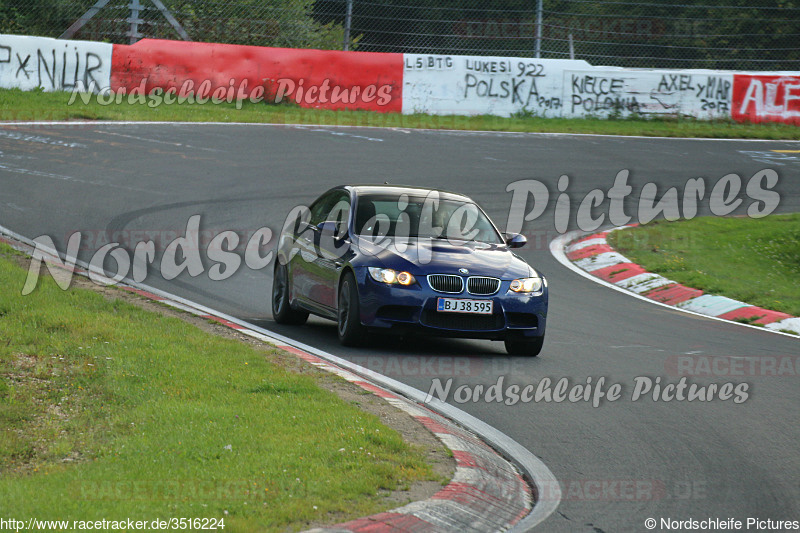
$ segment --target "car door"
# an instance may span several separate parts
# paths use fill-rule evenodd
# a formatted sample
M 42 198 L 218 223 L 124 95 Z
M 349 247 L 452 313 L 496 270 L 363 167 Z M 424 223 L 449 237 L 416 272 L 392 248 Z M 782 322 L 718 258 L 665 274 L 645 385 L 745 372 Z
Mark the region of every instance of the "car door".
M 327 315 L 332 314 L 335 307 L 335 282 L 341 267 L 340 252 L 337 253 L 335 240 L 332 235 L 322 233 L 318 227 L 321 223 L 329 220 L 332 215 L 340 217 L 346 229 L 349 206 L 349 194 L 344 190 L 338 189 L 325 194 L 311 205 L 309 221 L 305 227 L 301 226 L 295 242 L 300 252 L 293 259 L 293 276 L 292 281 L 294 293 L 300 301 L 315 311 Z
M 346 239 L 350 210 L 350 196 L 345 190 L 334 198 L 333 204 L 324 221 L 332 221 L 336 223 L 334 232 L 316 230 L 315 250 L 317 256 L 316 263 L 317 267 L 315 281 L 315 301 L 325 307 L 335 312 L 337 295 L 337 282 L 344 263 L 343 257 L 350 242 Z
M 313 202 L 309 209 L 310 214 L 307 223 L 300 222 L 296 233 L 293 237 L 294 245 L 298 252 L 291 257 L 291 274 L 292 293 L 298 300 L 307 305 L 313 301 L 313 289 L 314 283 L 313 278 L 315 271 L 316 246 L 315 242 L 317 235 L 313 228 L 325 217 L 326 207 L 328 211 L 332 205 L 332 201 L 336 194 L 335 191 L 329 191 Z

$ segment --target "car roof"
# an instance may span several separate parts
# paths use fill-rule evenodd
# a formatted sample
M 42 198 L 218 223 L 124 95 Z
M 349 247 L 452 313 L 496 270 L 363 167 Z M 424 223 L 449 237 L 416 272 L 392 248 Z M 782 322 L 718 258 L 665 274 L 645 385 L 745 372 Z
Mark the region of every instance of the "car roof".
M 355 192 L 358 196 L 387 194 L 385 195 L 396 195 L 407 194 L 410 196 L 425 196 L 434 191 L 439 193 L 441 199 L 445 199 L 467 201 L 473 202 L 468 196 L 462 194 L 436 189 L 422 187 L 382 184 L 384 185 L 353 185 L 341 186 L 344 188 Z

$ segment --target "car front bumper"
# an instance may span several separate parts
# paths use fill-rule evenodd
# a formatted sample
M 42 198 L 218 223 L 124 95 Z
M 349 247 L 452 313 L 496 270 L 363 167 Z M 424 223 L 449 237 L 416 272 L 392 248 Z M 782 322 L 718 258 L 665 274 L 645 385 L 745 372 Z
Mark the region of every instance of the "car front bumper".
M 424 278 L 409 286 L 389 285 L 375 281 L 369 275 L 366 268 L 359 268 L 356 272 L 359 294 L 361 323 L 367 327 L 382 330 L 396 332 L 416 331 L 427 335 L 498 340 L 540 337 L 545 333 L 548 304 L 548 291 L 546 281 L 541 293 L 532 294 L 516 293 L 509 290 L 511 280 L 503 280 L 497 293 L 490 296 L 480 296 L 467 293 L 453 294 L 438 292 L 430 288 Z M 442 297 L 493 301 L 493 313 L 488 315 L 437 312 L 437 300 Z

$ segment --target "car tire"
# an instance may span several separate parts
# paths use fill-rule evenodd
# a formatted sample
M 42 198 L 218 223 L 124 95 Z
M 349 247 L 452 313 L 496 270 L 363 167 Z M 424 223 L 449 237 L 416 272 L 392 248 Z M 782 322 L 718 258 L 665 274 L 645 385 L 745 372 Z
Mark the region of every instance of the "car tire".
M 544 340 L 544 336 L 527 339 L 505 339 L 505 347 L 509 355 L 513 355 L 530 356 L 534 357 L 539 355 L 542 349 Z
M 346 272 L 340 285 L 337 312 L 338 319 L 337 324 L 337 330 L 339 339 L 342 345 L 347 346 L 355 346 L 364 341 L 365 329 L 360 322 L 360 305 L 357 287 L 355 278 L 352 272 Z
M 294 325 L 299 325 L 303 324 L 307 321 L 309 314 L 304 311 L 291 309 L 289 295 L 289 276 L 287 266 L 278 261 L 274 270 L 272 296 L 272 312 L 274 320 L 279 324 Z

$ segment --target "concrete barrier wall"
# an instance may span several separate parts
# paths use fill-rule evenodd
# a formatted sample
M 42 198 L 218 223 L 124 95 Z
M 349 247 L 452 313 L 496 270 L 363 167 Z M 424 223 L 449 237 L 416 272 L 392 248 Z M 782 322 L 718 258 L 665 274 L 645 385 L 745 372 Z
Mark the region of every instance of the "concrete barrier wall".
M 800 125 L 800 73 L 752 73 L 748 74 L 736 74 L 734 78 L 732 116 L 736 121 L 765 122 L 780 122 L 791 124 Z
M 730 118 L 733 77 L 732 72 L 697 70 L 639 70 L 610 67 L 594 67 L 582 60 L 568 60 L 464 56 L 420 55 L 405 54 L 403 113 L 420 112 L 434 114 L 485 114 L 508 116 L 521 112 L 546 117 L 595 117 L 624 116 L 686 115 L 704 119 Z
M 194 94 L 289 99 L 304 107 L 335 109 L 362 109 L 385 112 L 508 116 L 519 114 L 553 117 L 687 116 L 702 119 L 732 119 L 743 121 L 800 124 L 800 72 L 763 73 L 704 70 L 656 70 L 595 67 L 582 60 L 349 52 L 275 48 L 146 39 L 132 46 L 113 45 L 80 41 L 63 41 L 46 38 L 0 35 L 0 87 L 25 89 L 66 90 L 83 89 L 93 82 L 100 88 L 130 92 L 137 88 L 146 93 L 156 88 Z
M 412 113 L 508 116 L 525 109 L 532 114 L 550 117 L 562 116 L 564 105 L 564 73 L 569 69 L 592 69 L 586 61 L 497 57 L 404 54 L 403 66 L 403 113 Z
M 758 73 L 706 70 L 655 70 L 592 66 L 584 61 L 496 57 L 404 54 L 403 113 L 453 114 L 510 116 L 520 112 L 545 117 L 583 118 L 587 117 L 668 116 L 686 116 L 706 120 L 732 118 L 741 122 L 781 122 L 800 125 L 800 72 Z
M 388 112 L 400 112 L 402 105 L 402 55 L 394 54 L 290 49 L 145 39 L 131 46 L 114 45 L 111 87 L 115 92 L 124 89 L 129 93 L 142 85 L 146 93 L 157 87 L 197 93 L 202 90 L 209 96 L 233 91 L 235 95 L 250 98 L 278 97 L 295 102 L 304 107 L 335 109 L 360 109 Z
M 41 88 L 47 91 L 61 91 L 86 90 L 93 83 L 98 87 L 109 87 L 111 71 L 112 44 L 83 41 L 61 40 L 48 38 L 10 35 L 0 35 L 0 87 L 27 90 Z
M 645 117 L 664 115 L 679 115 L 707 119 L 726 118 L 730 116 L 731 95 L 733 83 L 733 74 L 728 72 L 695 70 L 631 70 L 608 68 L 592 68 L 587 70 L 569 70 L 564 72 L 564 98 L 567 103 L 563 116 L 568 117 L 598 116 L 605 117 L 612 115 L 624 117 L 634 114 Z

